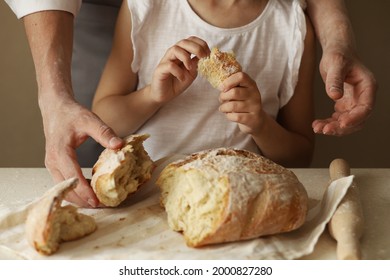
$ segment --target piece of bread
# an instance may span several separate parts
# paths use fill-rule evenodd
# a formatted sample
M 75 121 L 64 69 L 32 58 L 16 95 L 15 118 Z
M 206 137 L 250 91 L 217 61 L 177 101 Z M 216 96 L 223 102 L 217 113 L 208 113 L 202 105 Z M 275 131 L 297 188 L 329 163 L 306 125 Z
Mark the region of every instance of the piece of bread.
M 77 212 L 77 208 L 71 205 L 60 206 L 66 194 L 77 186 L 77 178 L 71 178 L 56 185 L 45 193 L 34 205 L 29 211 L 26 222 L 26 236 L 29 243 L 40 253 L 46 255 L 50 255 L 56 252 L 59 248 L 61 242 L 69 241 L 81 238 L 95 231 L 97 227 L 93 218 Z
M 222 52 L 216 47 L 212 48 L 210 56 L 200 59 L 198 63 L 198 71 L 201 75 L 205 77 L 214 88 L 218 88 L 221 83 L 227 78 L 233 74 L 242 71 L 242 67 L 237 61 L 233 52 Z
M 144 183 L 151 178 L 154 165 L 148 154 L 143 147 L 143 143 L 150 135 L 131 135 L 124 139 L 126 144 L 119 150 L 106 149 L 102 152 L 94 166 L 92 172 L 91 186 L 100 202 L 106 206 L 115 207 L 125 200 L 129 195 L 135 192 Z
M 293 172 L 259 155 L 247 151 L 241 150 L 220 148 L 196 153 L 186 158 L 167 165 L 160 174 L 156 184 L 161 190 L 161 203 L 167 212 L 168 224 L 172 230 L 182 232 L 188 246 L 197 247 L 204 245 L 250 239 L 273 234 L 291 231 L 301 226 L 306 219 L 308 197 L 305 189 Z

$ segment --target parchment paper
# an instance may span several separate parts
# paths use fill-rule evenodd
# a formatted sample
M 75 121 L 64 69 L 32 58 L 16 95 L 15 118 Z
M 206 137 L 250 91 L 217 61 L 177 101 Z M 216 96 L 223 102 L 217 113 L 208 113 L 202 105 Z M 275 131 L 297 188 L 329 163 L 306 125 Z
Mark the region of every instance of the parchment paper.
M 137 193 L 131 197 L 118 208 L 90 209 L 80 209 L 79 211 L 94 217 L 98 226 L 97 231 L 88 236 L 76 241 L 62 243 L 58 252 L 51 256 L 42 256 L 29 246 L 25 237 L 24 223 L 29 209 L 34 202 L 26 201 L 12 205 L 0 206 L 0 252 L 12 259 L 134 259 L 291 259 L 295 259 L 310 254 L 338 205 L 353 181 L 353 176 L 345 177 L 331 183 L 324 193 L 322 200 L 317 202 L 309 211 L 305 224 L 300 228 L 292 232 L 246 241 L 234 242 L 225 244 L 208 246 L 198 249 L 187 247 L 181 234 L 173 231 L 168 226 L 165 211 L 160 205 L 159 198 L 159 191 L 154 184 L 157 176 L 165 165 L 182 157 L 180 156 L 173 156 L 160 163 L 154 172 L 152 179 Z

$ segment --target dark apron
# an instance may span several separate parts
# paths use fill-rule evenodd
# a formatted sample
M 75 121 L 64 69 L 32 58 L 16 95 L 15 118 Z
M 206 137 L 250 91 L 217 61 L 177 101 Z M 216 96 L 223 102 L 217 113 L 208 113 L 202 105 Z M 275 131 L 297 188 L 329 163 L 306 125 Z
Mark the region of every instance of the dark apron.
M 92 102 L 96 89 L 98 83 L 111 48 L 114 29 L 118 13 L 122 0 L 89 0 L 83 2 L 79 13 L 75 19 L 73 56 L 72 61 L 72 80 L 75 97 L 78 102 L 90 110 Z M 92 167 L 96 161 L 103 148 L 90 137 L 86 142 L 81 145 L 77 150 L 78 161 L 81 167 Z

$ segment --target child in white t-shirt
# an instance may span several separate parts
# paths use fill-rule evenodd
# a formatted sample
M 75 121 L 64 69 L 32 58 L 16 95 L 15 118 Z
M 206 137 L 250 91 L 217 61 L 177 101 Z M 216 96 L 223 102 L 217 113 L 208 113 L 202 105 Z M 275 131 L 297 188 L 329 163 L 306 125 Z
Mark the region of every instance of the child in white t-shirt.
M 312 90 L 315 63 L 314 58 L 314 36 L 298 0 L 219 1 L 175 0 L 155 1 L 151 0 L 137 1 L 129 0 L 122 5 L 117 24 L 112 51 L 105 68 L 93 104 L 93 110 L 121 136 L 136 133 L 148 133 L 152 136 L 145 142 L 145 148 L 154 160 L 173 153 L 188 154 L 209 148 L 232 147 L 254 151 L 286 166 L 307 166 L 311 160 L 314 143 L 314 137 L 311 126 L 314 117 Z M 216 91 L 203 77 L 197 77 L 197 63 L 199 59 L 208 56 L 213 45 L 224 51 L 233 50 L 244 71 L 231 75 Z

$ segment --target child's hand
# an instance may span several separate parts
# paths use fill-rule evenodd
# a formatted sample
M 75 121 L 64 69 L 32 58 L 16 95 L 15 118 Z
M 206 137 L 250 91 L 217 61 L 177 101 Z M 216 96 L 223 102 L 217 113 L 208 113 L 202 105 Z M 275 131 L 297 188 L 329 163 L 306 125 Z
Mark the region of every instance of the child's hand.
M 153 100 L 159 103 L 164 103 L 181 94 L 195 79 L 197 75 L 197 64 L 200 58 L 210 55 L 210 50 L 206 42 L 199 38 L 193 36 L 179 41 L 179 42 L 167 50 L 167 51 L 154 72 L 151 85 L 151 95 Z
M 241 131 L 253 135 L 260 132 L 263 122 L 265 113 L 262 108 L 261 96 L 255 81 L 250 78 L 249 75 L 243 72 L 239 72 L 232 75 L 223 82 L 220 87 L 221 92 L 219 99 L 222 104 L 219 108 L 220 111 L 224 113 L 229 120 L 237 123 Z

